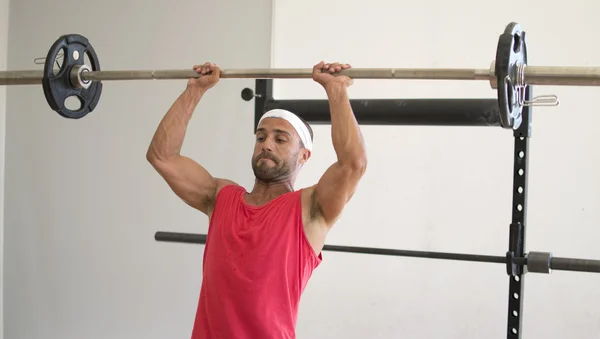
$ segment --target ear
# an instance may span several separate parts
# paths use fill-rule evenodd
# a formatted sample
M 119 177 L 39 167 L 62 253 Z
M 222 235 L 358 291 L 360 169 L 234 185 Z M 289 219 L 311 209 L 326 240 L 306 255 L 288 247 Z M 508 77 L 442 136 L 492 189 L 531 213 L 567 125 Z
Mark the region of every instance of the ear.
M 303 163 L 306 163 L 308 161 L 312 154 L 310 150 L 306 149 L 302 149 L 301 155 L 301 159 Z

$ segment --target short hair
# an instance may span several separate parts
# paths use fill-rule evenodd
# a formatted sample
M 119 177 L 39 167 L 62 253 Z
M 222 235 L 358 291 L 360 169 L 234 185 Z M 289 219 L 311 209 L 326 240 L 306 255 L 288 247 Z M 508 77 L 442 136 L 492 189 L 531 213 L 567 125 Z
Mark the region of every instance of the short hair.
M 311 127 L 304 119 L 297 115 L 300 120 L 304 123 L 308 130 L 310 134 L 311 140 L 312 141 L 314 142 L 314 138 L 313 131 Z
M 295 116 L 302 121 L 307 128 L 309 132 L 310 136 L 312 142 L 314 142 L 314 136 L 313 131 L 311 127 L 303 118 L 298 115 L 294 113 Z M 305 146 L 300 137 L 300 141 L 301 147 L 303 147 L 304 149 Z M 256 134 L 256 130 L 255 128 L 255 132 Z

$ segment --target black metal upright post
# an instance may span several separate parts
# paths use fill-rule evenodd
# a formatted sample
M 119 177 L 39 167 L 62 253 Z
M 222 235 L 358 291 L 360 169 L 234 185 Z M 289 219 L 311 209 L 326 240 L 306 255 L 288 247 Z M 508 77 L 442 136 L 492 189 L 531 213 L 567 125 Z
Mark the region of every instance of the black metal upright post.
M 507 254 L 507 272 L 509 276 L 509 291 L 508 306 L 507 339 L 521 339 L 521 334 L 523 297 L 525 272 L 523 263 L 517 263 L 513 258 L 525 256 L 527 192 L 528 163 L 529 157 L 528 153 L 529 149 L 529 142 L 531 134 L 531 124 L 532 106 L 524 106 L 522 112 L 522 121 L 520 127 L 514 131 L 514 153 L 512 213 L 512 223 L 510 224 L 509 247 Z M 531 87 L 527 87 L 525 93 L 525 100 L 529 101 L 532 96 Z

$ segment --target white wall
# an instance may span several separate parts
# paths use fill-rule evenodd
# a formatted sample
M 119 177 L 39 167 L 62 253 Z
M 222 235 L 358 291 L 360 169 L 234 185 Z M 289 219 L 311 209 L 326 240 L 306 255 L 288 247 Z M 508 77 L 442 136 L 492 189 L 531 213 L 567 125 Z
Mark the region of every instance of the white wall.
M 356 67 L 417 67 L 488 68 L 495 56 L 498 37 L 510 21 L 520 22 L 528 34 L 530 63 L 541 65 L 599 65 L 600 55 L 595 33 L 600 29 L 596 14 L 600 7 L 591 1 L 571 1 L 568 6 L 549 6 L 543 1 L 532 1 L 514 6 L 489 2 L 490 10 L 477 1 L 368 1 L 308 1 L 276 1 L 274 13 L 273 67 L 310 67 L 321 60 L 347 62 Z M 353 199 L 327 241 L 331 244 L 502 255 L 507 251 L 511 208 L 513 142 L 511 131 L 492 128 L 395 127 L 364 126 L 370 167 Z M 302 300 L 298 336 L 305 338 L 506 338 L 508 279 L 503 265 L 498 265 L 361 255 L 329 252 L 314 275 Z M 596 109 L 597 88 L 536 87 L 534 94 L 558 94 L 562 105 L 554 108 L 535 108 L 531 149 L 527 249 L 554 252 L 555 256 L 600 258 L 599 236 L 600 173 L 597 128 L 600 119 Z M 522 338 L 597 338 L 600 331 L 599 275 L 555 271 L 552 275 L 527 275 L 525 285 Z M 470 82 L 357 80 L 350 90 L 351 98 L 495 97 L 488 82 Z M 315 126 L 315 150 L 299 181 L 299 186 L 312 185 L 335 159 L 330 136 L 330 126 Z M 325 99 L 324 90 L 310 80 L 278 80 L 274 85 L 276 99 Z
M 182 81 L 107 82 L 98 109 L 86 118 L 75 121 L 63 119 L 48 108 L 40 86 L 8 87 L 6 132 L 5 273 L 3 296 L 6 338 L 188 338 L 199 293 L 202 246 L 157 243 L 152 239 L 156 230 L 206 233 L 206 218 L 181 203 L 144 160 L 147 146 L 158 122 L 186 83 Z M 70 15 L 62 21 L 64 8 L 80 8 L 80 2 L 66 0 L 51 3 L 29 0 L 12 2 L 8 62 L 8 69 L 32 69 L 32 58 L 43 56 L 60 33 L 80 33 L 92 40 L 104 69 L 184 68 L 209 59 L 226 68 L 281 67 L 309 67 L 322 59 L 349 62 L 358 67 L 488 67 L 494 56 L 498 36 L 510 21 L 520 22 L 529 34 L 530 62 L 545 65 L 598 65 L 600 50 L 591 42 L 598 27 L 593 2 L 575 1 L 564 7 L 553 7 L 540 0 L 516 7 L 496 5 L 487 12 L 479 2 L 425 1 L 395 4 L 389 1 L 356 2 L 276 1 L 272 52 L 270 1 L 191 2 L 172 4 L 109 1 L 85 4 L 85 15 Z M 512 140 L 510 131 L 489 128 L 385 127 L 363 127 L 369 153 L 369 169 L 350 205 L 327 241 L 333 244 L 504 255 L 507 245 L 512 176 Z M 328 252 L 310 283 L 301 304 L 298 338 L 505 338 L 508 279 L 502 265 L 494 265 L 335 253 Z M 535 94 L 559 94 L 560 108 L 536 108 L 530 167 L 528 250 L 551 250 L 558 256 L 600 258 L 597 239 L 599 193 L 597 139 L 593 133 L 599 117 L 593 108 L 598 88 L 537 87 Z M 240 100 L 240 90 L 255 81 L 228 79 L 212 90 L 202 102 L 190 126 L 184 151 L 220 176 L 232 178 L 250 188 L 252 181 L 250 163 L 254 103 Z M 600 330 L 598 275 L 558 272 L 526 276 L 523 338 L 595 338 Z M 353 98 L 468 97 L 494 97 L 487 82 L 360 81 L 349 90 Z M 315 154 L 299 180 L 299 186 L 312 185 L 335 158 L 327 126 L 316 126 Z M 309 80 L 276 81 L 276 98 L 324 98 L 323 91 Z
M 5 154 L 5 129 L 6 107 L 6 87 L 0 87 L 0 295 L 4 296 L 3 270 L 4 266 L 4 176 Z M 7 58 L 8 52 L 7 48 L 9 32 L 9 0 L 0 0 L 0 70 L 7 68 Z M 4 338 L 3 311 L 4 297 L 0 297 L 0 339 Z
M 201 280 L 202 246 L 158 243 L 153 239 L 156 230 L 206 233 L 207 219 L 180 201 L 145 160 L 146 150 L 160 119 L 186 85 L 183 81 L 151 81 L 107 82 L 97 109 L 82 120 L 65 120 L 49 109 L 40 86 L 11 86 L 8 91 L 5 245 L 5 338 L 72 338 L 185 338 L 190 336 Z M 12 2 L 8 61 L 10 69 L 42 69 L 31 60 L 45 55 L 57 37 L 66 33 L 79 33 L 88 37 L 98 53 L 103 69 L 184 69 L 205 61 L 213 61 L 225 68 L 267 68 L 270 63 L 271 2 L 267 0 L 253 1 L 191 1 L 177 2 L 109 1 L 80 3 L 72 0 L 53 2 L 26 0 Z M 233 178 L 245 184 L 252 183 L 251 161 L 254 103 L 241 100 L 240 90 L 254 84 L 254 80 L 228 80 L 222 82 L 205 97 L 191 122 L 183 151 L 220 175 Z

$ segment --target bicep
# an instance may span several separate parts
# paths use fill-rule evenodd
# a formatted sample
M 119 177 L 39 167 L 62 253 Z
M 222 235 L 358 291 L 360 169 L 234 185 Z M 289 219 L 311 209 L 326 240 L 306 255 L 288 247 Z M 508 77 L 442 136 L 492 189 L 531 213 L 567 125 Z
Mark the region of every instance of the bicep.
M 359 181 L 364 173 L 364 168 L 360 167 L 343 165 L 337 162 L 330 166 L 320 179 L 315 187 L 313 197 L 313 210 L 323 218 L 327 225 L 331 226 L 342 212 L 345 206 L 354 194 Z
M 213 203 L 216 194 L 218 183 L 218 179 L 214 178 L 204 167 L 188 157 L 182 156 L 178 156 L 166 161 L 160 161 L 152 162 L 153 166 L 164 179 L 176 195 L 189 205 L 207 214 L 209 213 L 210 207 Z

